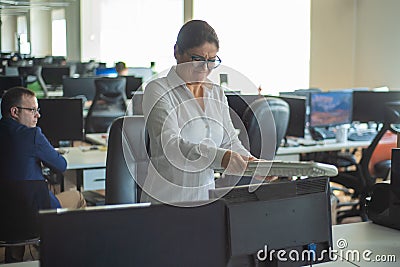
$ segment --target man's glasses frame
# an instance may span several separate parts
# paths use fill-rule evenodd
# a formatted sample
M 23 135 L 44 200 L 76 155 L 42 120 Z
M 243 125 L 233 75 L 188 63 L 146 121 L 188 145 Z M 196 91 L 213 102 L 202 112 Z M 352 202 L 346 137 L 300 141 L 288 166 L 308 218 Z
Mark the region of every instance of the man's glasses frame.
M 40 108 L 32 108 L 22 107 L 16 106 L 16 108 L 21 109 L 29 110 L 32 114 L 32 115 L 39 114 L 40 110 Z

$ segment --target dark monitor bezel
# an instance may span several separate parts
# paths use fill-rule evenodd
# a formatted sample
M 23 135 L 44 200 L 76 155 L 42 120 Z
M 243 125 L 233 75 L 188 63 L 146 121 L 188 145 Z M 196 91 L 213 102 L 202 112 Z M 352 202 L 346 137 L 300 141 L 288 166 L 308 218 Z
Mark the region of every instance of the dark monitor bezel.
M 69 77 L 70 75 L 70 66 L 43 66 L 42 69 L 42 76 L 44 81 L 47 85 L 58 86 L 62 86 L 64 77 Z
M 384 111 L 385 107 L 385 103 L 389 102 L 400 101 L 400 91 L 353 91 L 353 121 L 356 121 L 364 123 L 369 122 L 383 123 L 385 120 Z
M 83 103 L 81 99 L 67 98 L 47 98 L 47 99 L 38 99 L 41 117 L 39 118 L 37 126 L 40 127 L 43 133 L 53 146 L 58 146 L 60 141 L 84 141 L 84 130 L 83 107 Z
M 302 138 L 306 137 L 305 136 L 305 132 L 307 117 L 307 107 L 306 105 L 307 101 L 306 97 L 299 96 L 295 95 L 291 96 L 283 96 L 283 95 L 278 97 L 280 98 L 288 103 L 290 110 L 288 126 L 286 133 L 286 136 Z
M 25 80 L 20 76 L 6 76 L 0 75 L 0 98 L 1 98 L 5 91 L 13 87 L 21 86 L 23 87 L 27 86 L 25 84 Z
M 81 95 L 85 96 L 87 100 L 93 100 L 96 92 L 95 80 L 99 77 L 80 77 L 76 78 L 72 77 L 65 77 L 63 80 L 63 97 L 72 97 L 81 96 Z
M 310 108 L 309 117 L 309 127 L 322 128 L 326 127 L 330 127 L 340 125 L 353 123 L 352 122 L 353 101 L 352 98 L 353 92 L 351 91 L 330 91 L 328 92 L 314 92 L 310 94 L 309 104 Z M 315 105 L 314 104 L 314 98 L 319 95 L 345 95 L 350 98 L 349 100 L 348 115 L 346 119 L 341 121 L 335 121 L 329 122 L 317 123 L 313 120 L 313 116 L 315 112 L 313 109 Z M 335 116 L 331 115 L 333 116 L 331 117 L 337 117 Z
M 90 207 L 80 210 L 46 211 L 40 213 L 41 227 L 40 265 L 44 267 L 49 266 L 136 266 L 226 266 L 228 259 L 228 246 L 226 206 L 223 201 L 216 201 L 212 203 L 193 202 L 188 204 L 196 207 L 176 207 L 164 204 L 150 204 L 146 203 Z

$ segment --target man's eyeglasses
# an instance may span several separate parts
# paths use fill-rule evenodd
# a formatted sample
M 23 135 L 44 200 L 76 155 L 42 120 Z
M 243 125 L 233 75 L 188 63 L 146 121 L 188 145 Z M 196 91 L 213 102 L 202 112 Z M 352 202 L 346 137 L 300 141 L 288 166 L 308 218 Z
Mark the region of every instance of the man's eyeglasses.
M 205 63 L 206 64 L 208 69 L 211 70 L 217 68 L 221 63 L 222 62 L 220 58 L 217 55 L 215 58 L 206 60 L 204 57 L 200 56 L 192 55 L 191 57 L 192 61 L 195 65 L 195 67 L 203 67 Z
M 32 115 L 34 115 L 40 112 L 40 108 L 33 108 L 19 107 L 17 106 L 18 109 L 23 109 L 31 111 Z

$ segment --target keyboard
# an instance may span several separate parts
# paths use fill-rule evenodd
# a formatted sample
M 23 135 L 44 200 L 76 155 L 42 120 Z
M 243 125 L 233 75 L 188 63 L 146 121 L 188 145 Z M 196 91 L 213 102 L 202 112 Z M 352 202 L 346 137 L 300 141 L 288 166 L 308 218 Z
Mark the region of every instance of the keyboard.
M 353 141 L 372 141 L 376 135 L 378 133 L 374 132 L 368 132 L 358 133 L 357 132 L 349 134 L 348 139 L 348 140 Z
M 249 162 L 247 168 L 242 176 L 282 176 L 297 176 L 320 177 L 324 176 L 331 177 L 338 175 L 338 171 L 336 167 L 332 165 L 322 163 L 303 161 L 292 161 L 270 160 L 262 160 L 258 161 L 253 161 Z M 225 169 L 215 169 L 215 171 L 223 173 Z

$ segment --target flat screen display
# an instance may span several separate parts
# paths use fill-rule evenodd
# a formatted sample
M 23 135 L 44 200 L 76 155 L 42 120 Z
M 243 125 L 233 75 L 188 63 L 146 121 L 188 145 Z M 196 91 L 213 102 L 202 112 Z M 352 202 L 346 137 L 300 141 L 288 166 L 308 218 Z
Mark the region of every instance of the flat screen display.
M 326 92 L 312 93 L 310 97 L 310 127 L 325 127 L 338 125 L 343 124 L 352 123 L 352 91 L 340 91 L 332 92 Z
M 280 98 L 287 102 L 289 106 L 290 110 L 289 120 L 288 127 L 286 132 L 286 136 L 298 137 L 303 138 L 306 125 L 306 97 L 295 96 L 291 97 L 289 96 L 285 97 L 283 96 L 278 97 Z
M 384 113 L 385 103 L 390 102 L 400 101 L 400 91 L 376 92 L 378 91 L 353 91 L 353 121 L 366 122 L 372 121 L 375 122 L 385 122 Z
M 38 121 L 38 125 L 42 130 L 42 131 L 47 138 L 54 146 L 58 146 L 58 142 L 62 141 L 83 140 L 83 104 L 81 99 L 57 98 L 52 99 L 38 99 L 41 117 Z

